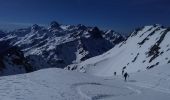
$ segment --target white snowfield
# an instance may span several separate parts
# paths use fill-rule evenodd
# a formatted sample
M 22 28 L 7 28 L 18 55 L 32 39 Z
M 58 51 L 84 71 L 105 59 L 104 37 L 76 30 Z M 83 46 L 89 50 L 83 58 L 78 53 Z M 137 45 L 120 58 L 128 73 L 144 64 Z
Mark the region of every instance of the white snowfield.
M 54 68 L 41 70 L 31 73 L 27 74 L 23 74 L 11 76 L 0 77 L 0 100 L 169 100 L 170 98 L 170 77 L 169 79 L 170 74 L 170 70 L 169 65 L 165 66 L 161 66 L 152 70 L 144 72 L 141 72 L 130 74 L 130 79 L 129 77 L 128 82 L 124 82 L 124 81 L 121 76 L 103 77 L 89 76 L 91 75 L 75 72 L 67 71 L 68 70 L 56 69 Z

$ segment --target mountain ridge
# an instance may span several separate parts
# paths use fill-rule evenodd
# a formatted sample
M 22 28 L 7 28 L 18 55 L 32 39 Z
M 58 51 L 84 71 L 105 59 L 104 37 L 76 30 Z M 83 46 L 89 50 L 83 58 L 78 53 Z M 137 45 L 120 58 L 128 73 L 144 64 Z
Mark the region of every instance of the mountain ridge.
M 170 53 L 169 51 L 170 49 L 169 47 L 170 43 L 169 39 L 170 35 L 169 36 L 170 31 L 168 27 L 164 27 L 160 25 L 149 25 L 151 26 L 147 26 L 138 29 L 133 32 L 129 36 L 126 40 L 120 43 L 113 48 L 107 52 L 103 54 L 96 57 L 91 58 L 81 63 L 76 65 L 77 64 L 69 65 L 68 67 L 69 69 L 73 69 L 81 72 L 85 72 L 101 76 L 112 76 L 115 71 L 119 74 L 121 74 L 123 68 L 125 67 L 127 72 L 136 72 L 154 68 L 155 67 L 170 63 L 169 57 Z
M 6 33 L 6 36 L 3 36 L 0 40 L 1 41 L 10 41 L 10 45 L 14 46 L 18 46 L 23 52 L 25 57 L 29 59 L 30 63 L 34 66 L 36 70 L 44 68 L 54 67 L 61 68 L 65 68 L 67 65 L 75 63 L 79 63 L 87 59 L 101 54 L 107 51 L 113 47 L 117 44 L 125 39 L 125 37 L 116 32 L 111 30 L 105 31 L 101 30 L 97 27 L 91 27 L 80 24 L 78 25 L 66 25 L 60 24 L 53 20 L 48 28 L 35 24 L 30 27 L 19 29 Z

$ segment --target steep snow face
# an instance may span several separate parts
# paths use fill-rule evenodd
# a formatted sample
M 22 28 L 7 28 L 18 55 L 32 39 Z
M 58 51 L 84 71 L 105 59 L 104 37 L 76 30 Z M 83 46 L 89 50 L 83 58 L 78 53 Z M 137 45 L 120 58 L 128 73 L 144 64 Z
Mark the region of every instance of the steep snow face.
M 112 76 L 115 71 L 119 74 L 121 74 L 123 68 L 127 68 L 125 70 L 129 72 L 135 72 L 143 70 L 151 69 L 151 68 L 170 63 L 170 39 L 169 41 L 170 35 L 170 29 L 168 28 L 163 27 L 159 25 L 154 25 L 152 26 L 146 26 L 140 29 L 135 30 L 127 39 L 128 40 L 124 41 L 118 45 L 117 45 L 112 49 L 105 53 L 101 55 L 87 60 L 79 64 L 74 64 L 67 67 L 69 69 L 74 69 L 83 72 L 85 72 L 93 74 L 100 76 Z
M 18 74 L 30 72 L 34 70 L 32 66 L 28 63 L 27 59 L 25 58 L 23 54 L 19 49 L 18 47 L 10 46 L 8 43 L 8 41 L 0 41 L 0 48 L 1 46 L 0 55 L 0 75 L 9 75 Z
M 70 25 L 61 25 L 54 21 L 49 25 L 52 25 L 48 28 L 43 27 L 36 25 L 36 24 L 31 27 L 23 29 L 16 30 L 12 32 L 8 33 L 9 34 L 5 37 L 1 38 L 2 41 L 7 40 L 11 41 L 10 45 L 11 44 L 15 46 L 19 46 L 21 48 L 25 55 L 27 57 L 31 60 L 30 62 L 34 65 L 36 65 L 37 69 L 39 69 L 47 67 L 52 67 L 63 68 L 70 64 L 74 64 L 79 63 L 87 59 L 101 54 L 107 51 L 120 42 L 124 40 L 124 37 L 117 33 L 113 31 L 109 32 L 110 33 L 99 30 L 97 27 L 87 27 L 81 24 L 76 26 Z
M 76 72 L 65 70 L 53 68 L 49 69 L 41 70 L 31 73 L 11 76 L 0 77 L 0 98 L 3 100 L 149 100 L 162 100 L 169 100 L 170 96 L 169 75 L 170 75 L 169 66 L 162 66 L 161 69 L 153 70 L 151 70 L 148 72 L 133 73 L 126 83 L 124 81 L 121 76 L 108 77 L 102 78 Z

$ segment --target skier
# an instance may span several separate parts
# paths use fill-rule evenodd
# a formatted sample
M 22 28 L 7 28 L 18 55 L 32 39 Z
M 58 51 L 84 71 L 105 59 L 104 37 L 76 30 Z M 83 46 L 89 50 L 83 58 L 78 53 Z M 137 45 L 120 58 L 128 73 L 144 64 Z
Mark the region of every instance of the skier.
M 122 76 L 124 73 L 124 69 L 122 69 Z
M 126 68 L 126 67 L 125 65 L 122 69 L 122 75 L 124 75 L 124 71 Z
M 126 82 L 127 81 L 127 77 L 129 77 L 129 75 L 126 71 L 124 75 L 125 81 Z
M 123 69 L 126 69 L 126 66 L 124 66 Z
M 115 77 L 116 76 L 116 72 L 114 72 Z

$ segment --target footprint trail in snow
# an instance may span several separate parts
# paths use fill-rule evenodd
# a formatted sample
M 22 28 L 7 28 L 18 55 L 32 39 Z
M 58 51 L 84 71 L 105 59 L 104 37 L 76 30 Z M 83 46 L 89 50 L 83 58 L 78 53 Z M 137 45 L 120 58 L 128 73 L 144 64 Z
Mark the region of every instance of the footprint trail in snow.
M 114 86 L 98 83 L 93 82 L 91 83 L 77 83 L 72 85 L 71 87 L 80 95 L 85 99 L 92 100 L 99 100 L 104 99 L 117 97 L 121 96 L 125 96 L 135 94 L 139 94 L 142 92 L 139 90 L 135 89 L 131 87 L 120 87 Z

